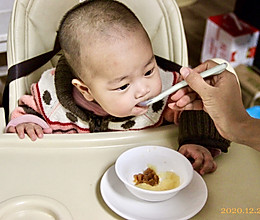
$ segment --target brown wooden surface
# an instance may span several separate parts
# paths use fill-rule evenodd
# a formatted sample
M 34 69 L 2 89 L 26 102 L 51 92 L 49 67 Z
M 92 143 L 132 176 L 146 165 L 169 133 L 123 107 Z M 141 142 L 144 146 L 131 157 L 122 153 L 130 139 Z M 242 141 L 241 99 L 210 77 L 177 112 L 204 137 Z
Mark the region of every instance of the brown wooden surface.
M 0 53 L 0 66 L 4 66 L 8 64 L 7 63 L 6 53 Z

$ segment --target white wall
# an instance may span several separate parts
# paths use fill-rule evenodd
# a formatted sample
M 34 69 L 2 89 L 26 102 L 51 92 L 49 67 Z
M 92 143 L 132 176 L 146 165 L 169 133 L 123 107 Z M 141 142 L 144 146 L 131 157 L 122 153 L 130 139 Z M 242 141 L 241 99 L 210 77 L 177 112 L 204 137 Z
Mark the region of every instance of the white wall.
M 0 53 L 2 52 L 6 52 L 6 44 L 7 38 L 8 26 L 10 18 L 13 5 L 14 1 L 15 0 L 0 0 Z

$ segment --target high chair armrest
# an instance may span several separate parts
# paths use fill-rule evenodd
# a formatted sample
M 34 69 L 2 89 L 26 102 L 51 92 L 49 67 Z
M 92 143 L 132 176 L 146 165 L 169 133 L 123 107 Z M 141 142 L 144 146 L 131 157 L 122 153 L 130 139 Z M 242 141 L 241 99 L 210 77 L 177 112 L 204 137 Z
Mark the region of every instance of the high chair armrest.
M 3 107 L 0 107 L 0 134 L 3 134 L 4 133 L 5 125 L 6 127 L 5 116 L 5 112 Z

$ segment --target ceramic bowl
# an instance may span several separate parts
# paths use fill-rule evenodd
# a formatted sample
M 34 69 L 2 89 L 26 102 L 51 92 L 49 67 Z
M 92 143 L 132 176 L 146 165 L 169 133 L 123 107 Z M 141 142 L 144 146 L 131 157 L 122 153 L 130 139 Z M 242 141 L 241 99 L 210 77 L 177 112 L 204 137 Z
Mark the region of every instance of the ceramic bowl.
M 191 181 L 193 177 L 193 168 L 189 160 L 184 156 L 178 152 L 172 149 L 166 147 L 158 146 L 139 146 L 126 151 L 121 154 L 116 161 L 115 166 L 116 173 L 120 180 L 124 183 L 126 187 L 132 194 L 141 199 L 148 201 L 163 201 L 171 198 L 188 185 Z M 173 172 L 179 176 L 179 185 L 175 188 L 167 190 L 162 190 L 156 191 L 144 189 L 137 187 L 134 178 L 135 173 L 136 174 L 142 173 L 149 167 L 155 168 L 156 174 L 164 173 L 168 171 Z

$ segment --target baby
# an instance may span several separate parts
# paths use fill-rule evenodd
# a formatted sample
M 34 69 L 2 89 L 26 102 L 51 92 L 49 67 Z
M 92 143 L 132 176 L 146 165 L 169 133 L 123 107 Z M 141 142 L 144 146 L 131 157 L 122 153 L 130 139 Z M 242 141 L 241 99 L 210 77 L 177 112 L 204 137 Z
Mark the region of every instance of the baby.
M 94 0 L 81 3 L 68 11 L 62 20 L 59 29 L 59 39 L 64 55 L 60 59 L 56 68 L 48 70 L 43 73 L 38 83 L 32 85 L 31 89 L 32 95 L 24 95 L 19 101 L 19 107 L 12 112 L 11 120 L 7 126 L 7 132 L 17 133 L 21 139 L 26 133 L 33 141 L 38 138 L 42 138 L 44 133 L 84 133 L 106 131 L 115 131 L 138 130 L 159 126 L 165 121 L 179 123 L 180 133 L 179 140 L 180 152 L 193 160 L 193 167 L 203 175 L 216 169 L 216 164 L 213 157 L 222 151 L 226 152 L 230 143 L 218 134 L 213 123 L 203 111 L 185 111 L 181 114 L 177 111 L 171 110 L 168 106 L 169 102 L 177 101 L 187 103 L 194 98 L 192 94 L 182 95 L 176 100 L 172 97 L 168 97 L 148 107 L 142 107 L 137 104 L 157 95 L 163 90 L 171 86 L 180 80 L 179 73 L 175 72 L 169 61 L 156 57 L 153 53 L 151 42 L 145 30 L 135 15 L 125 6 L 119 2 L 106 0 Z

